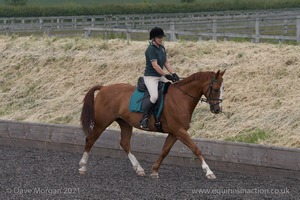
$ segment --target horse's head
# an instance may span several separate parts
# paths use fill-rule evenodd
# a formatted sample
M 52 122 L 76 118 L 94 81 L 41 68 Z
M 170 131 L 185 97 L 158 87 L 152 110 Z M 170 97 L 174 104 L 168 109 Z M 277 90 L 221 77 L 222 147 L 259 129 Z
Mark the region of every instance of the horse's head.
M 205 86 L 204 96 L 205 95 L 210 106 L 210 111 L 213 113 L 217 114 L 221 112 L 222 112 L 222 102 L 223 84 L 223 80 L 222 76 L 223 76 L 226 70 L 225 70 L 222 72 L 219 71 L 213 75 L 209 84 L 206 88 Z

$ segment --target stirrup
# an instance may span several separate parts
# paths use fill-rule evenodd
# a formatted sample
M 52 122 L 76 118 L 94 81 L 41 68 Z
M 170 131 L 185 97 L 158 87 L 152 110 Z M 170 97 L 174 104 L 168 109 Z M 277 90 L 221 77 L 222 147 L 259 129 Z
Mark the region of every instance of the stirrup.
M 155 124 L 156 129 L 160 132 L 164 132 L 162 128 L 162 125 L 160 121 L 156 121 Z
M 144 118 L 140 123 L 140 128 L 144 130 L 149 130 L 149 125 L 148 127 L 149 119 L 148 118 Z

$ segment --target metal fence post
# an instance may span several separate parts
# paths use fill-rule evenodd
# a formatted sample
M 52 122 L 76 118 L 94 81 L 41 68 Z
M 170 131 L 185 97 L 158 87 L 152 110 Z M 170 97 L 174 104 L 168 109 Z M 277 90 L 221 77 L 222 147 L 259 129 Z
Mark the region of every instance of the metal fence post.
M 45 29 L 44 34 L 48 36 L 49 38 L 51 35 L 51 27 L 50 29 L 49 27 Z
M 42 29 L 43 27 L 43 19 L 41 17 L 39 20 L 39 28 Z
M 94 27 L 95 25 L 95 18 L 93 16 L 91 19 L 91 26 Z
M 24 29 L 25 29 L 25 20 L 23 18 L 21 21 L 22 26 L 21 24 L 21 28 Z
M 85 29 L 85 38 L 89 38 L 91 35 L 91 30 L 89 29 Z
M 259 22 L 259 18 L 256 18 L 255 25 L 255 43 L 259 43 L 260 36 L 260 32 L 259 28 L 260 28 Z
M 213 32 L 212 38 L 213 40 L 217 40 L 217 23 L 216 19 L 213 19 L 212 22 L 212 34 Z
M 77 21 L 76 17 L 73 17 L 72 20 L 72 27 L 77 28 Z
M 59 26 L 60 22 L 59 18 L 58 17 L 56 21 L 57 23 L 57 29 L 60 29 L 60 24 Z
M 177 39 L 176 40 L 175 29 L 175 23 L 173 22 L 171 22 L 170 27 L 170 41 L 176 41 Z
M 202 41 L 202 35 L 198 34 L 198 41 Z
M 297 39 L 297 43 L 300 44 L 300 16 L 297 16 L 296 25 L 297 30 L 296 35 Z
M 129 28 L 131 27 L 127 28 L 126 35 L 127 41 L 130 41 L 131 39 L 131 28 Z
M 286 18 L 283 22 L 283 34 L 287 34 L 288 32 L 288 21 Z
M 9 27 L 7 25 L 7 20 L 5 19 L 4 18 L 3 22 L 5 30 L 6 36 L 10 35 L 9 34 Z

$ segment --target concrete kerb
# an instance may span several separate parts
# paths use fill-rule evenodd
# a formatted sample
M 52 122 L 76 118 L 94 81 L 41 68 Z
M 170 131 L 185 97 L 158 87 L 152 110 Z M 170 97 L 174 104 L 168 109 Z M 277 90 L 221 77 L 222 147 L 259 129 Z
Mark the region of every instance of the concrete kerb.
M 217 169 L 222 171 L 239 172 L 250 174 L 256 174 L 282 176 L 300 179 L 300 148 L 289 148 L 231 142 L 217 141 L 205 139 L 194 139 L 195 143 L 199 146 L 207 162 L 212 169 Z M 31 147 L 47 150 L 65 151 L 82 153 L 84 149 L 85 137 L 80 127 L 76 126 L 35 123 L 34 123 L 0 120 L 0 145 L 6 145 L 16 147 Z M 157 159 L 161 151 L 166 135 L 162 134 L 146 133 L 134 133 L 132 137 L 131 144 L 133 153 L 141 160 L 153 161 Z M 111 130 L 107 129 L 101 136 L 101 137 L 95 144 L 92 149 L 92 154 L 107 156 L 118 158 L 123 158 L 127 156 L 119 145 L 120 139 L 120 134 L 118 130 Z M 180 165 L 188 167 L 200 167 L 199 162 L 188 148 L 180 142 L 177 141 L 164 162 L 169 164 Z

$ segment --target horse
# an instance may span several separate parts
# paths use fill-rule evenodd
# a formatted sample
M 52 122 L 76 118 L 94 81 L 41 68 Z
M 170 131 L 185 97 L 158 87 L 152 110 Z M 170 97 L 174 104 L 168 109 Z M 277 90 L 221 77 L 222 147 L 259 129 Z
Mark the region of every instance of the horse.
M 216 177 L 207 164 L 204 159 L 201 152 L 190 136 L 187 131 L 189 128 L 193 112 L 199 101 L 207 102 L 210 106 L 210 111 L 215 114 L 222 112 L 223 76 L 226 70 L 222 71 L 215 72 L 211 71 L 203 72 L 197 72 L 177 82 L 170 85 L 165 96 L 165 101 L 161 116 L 161 120 L 163 132 L 167 134 L 161 153 L 158 158 L 154 163 L 152 167 L 152 173 L 149 177 L 158 178 L 158 171 L 161 164 L 170 151 L 175 142 L 179 140 L 193 152 L 199 160 L 202 168 L 205 174 L 208 179 L 215 179 Z M 86 141 L 83 155 L 79 163 L 80 168 L 79 171 L 80 174 L 85 174 L 87 170 L 87 165 L 89 153 L 94 143 L 100 136 L 103 131 L 112 123 L 116 121 L 120 127 L 121 133 L 120 145 L 126 153 L 132 165 L 135 172 L 138 176 L 146 176 L 145 172 L 136 158 L 132 153 L 130 143 L 133 127 L 140 129 L 140 121 L 142 113 L 129 112 L 129 104 L 131 96 L 135 90 L 135 86 L 123 83 L 117 83 L 110 85 L 96 85 L 90 89 L 84 97 L 81 115 L 81 122 L 82 128 L 86 136 Z M 157 132 L 154 116 L 151 116 L 150 118 L 148 131 Z M 98 92 L 94 98 L 94 94 L 97 90 Z M 205 98 L 201 98 L 204 94 Z

